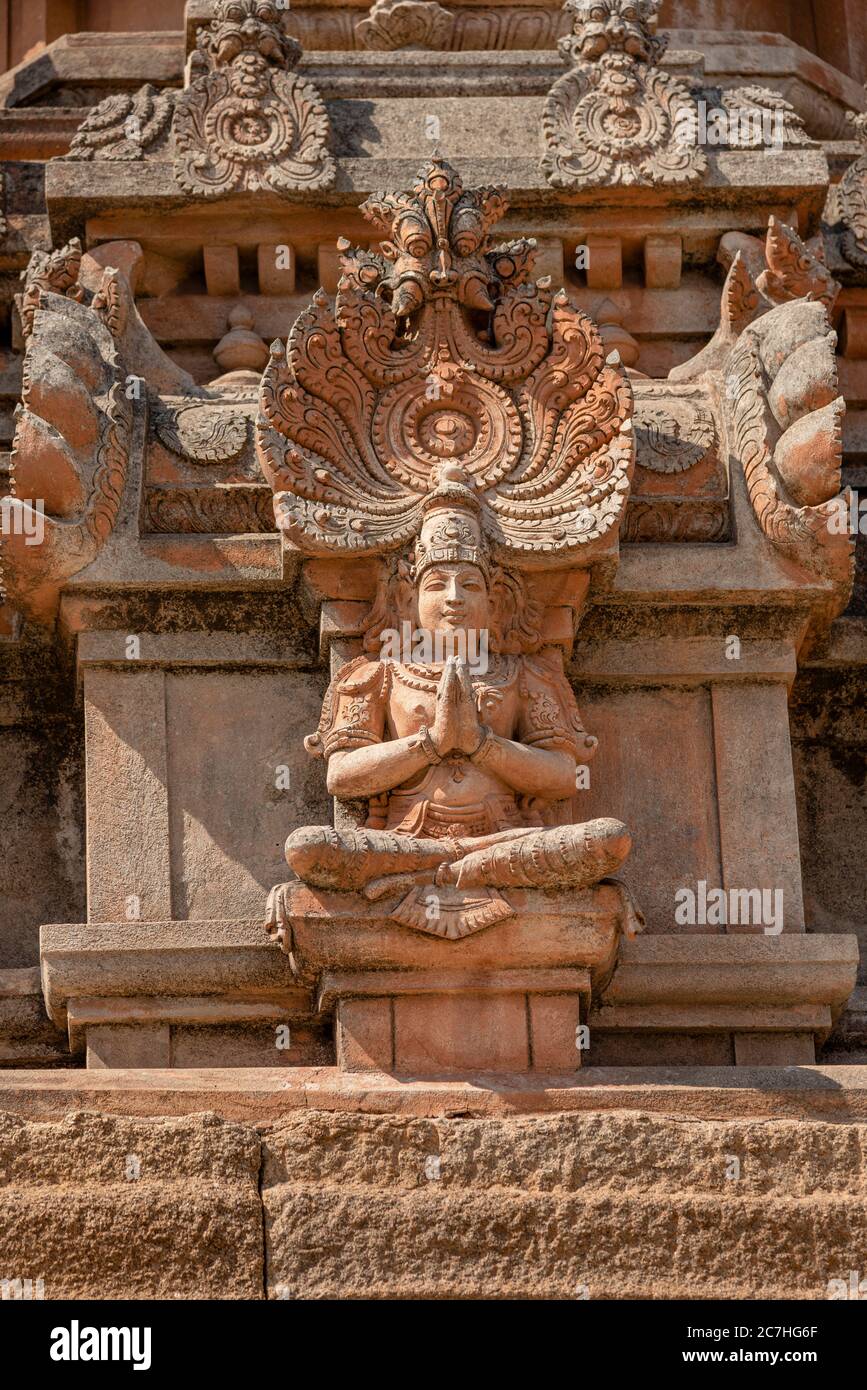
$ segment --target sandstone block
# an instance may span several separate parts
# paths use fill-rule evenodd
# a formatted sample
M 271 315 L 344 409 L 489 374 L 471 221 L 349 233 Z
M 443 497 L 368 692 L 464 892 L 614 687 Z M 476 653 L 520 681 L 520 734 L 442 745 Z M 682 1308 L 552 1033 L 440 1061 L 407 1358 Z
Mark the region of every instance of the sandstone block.
M 46 1299 L 255 1299 L 261 1296 L 262 1250 L 260 1203 L 258 1192 L 259 1140 L 254 1131 L 207 1114 L 172 1120 L 134 1120 L 76 1112 L 58 1123 L 33 1122 L 16 1116 L 0 1114 L 0 1269 L 5 1277 L 43 1279 Z
M 867 1230 L 867 1169 L 861 1154 L 864 1126 L 782 1121 L 687 1121 L 643 1114 L 412 1120 L 389 1116 L 350 1116 L 307 1111 L 276 1125 L 265 1141 L 263 1176 L 269 1297 L 630 1298 L 827 1298 L 828 1280 L 857 1267 Z

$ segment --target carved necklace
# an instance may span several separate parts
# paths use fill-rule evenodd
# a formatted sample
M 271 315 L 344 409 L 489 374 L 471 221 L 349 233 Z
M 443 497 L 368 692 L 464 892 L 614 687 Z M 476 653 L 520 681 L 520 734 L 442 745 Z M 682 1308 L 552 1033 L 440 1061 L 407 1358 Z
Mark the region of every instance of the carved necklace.
M 420 664 L 402 664 L 394 663 L 392 667 L 395 678 L 405 687 L 428 694 L 436 693 L 442 676 L 442 667 Z M 502 689 L 512 684 L 517 676 L 517 659 L 510 656 L 504 657 L 494 656 L 495 670 L 486 672 L 484 676 L 471 677 L 474 688 L 483 692 L 488 689 Z

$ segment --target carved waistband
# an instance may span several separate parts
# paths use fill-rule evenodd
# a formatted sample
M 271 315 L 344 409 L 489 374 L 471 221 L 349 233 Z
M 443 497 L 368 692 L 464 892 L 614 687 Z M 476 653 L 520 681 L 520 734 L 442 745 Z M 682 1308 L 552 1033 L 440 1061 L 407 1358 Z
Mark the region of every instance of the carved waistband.
M 493 795 L 475 804 L 456 806 L 415 799 L 412 793 L 393 792 L 389 799 L 386 829 L 403 834 L 436 838 L 464 838 L 489 834 L 498 830 L 521 827 L 524 823 L 514 798 L 507 795 Z

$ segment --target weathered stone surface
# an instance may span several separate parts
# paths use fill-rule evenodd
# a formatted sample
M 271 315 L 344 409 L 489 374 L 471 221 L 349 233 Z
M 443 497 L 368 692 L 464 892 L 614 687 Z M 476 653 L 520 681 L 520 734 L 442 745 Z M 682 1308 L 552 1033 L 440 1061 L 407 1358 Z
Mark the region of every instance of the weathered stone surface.
M 292 1116 L 266 1137 L 263 1176 L 268 1297 L 535 1298 L 826 1298 L 829 1280 L 856 1268 L 867 1231 L 863 1125 L 683 1121 L 637 1114 L 486 1120 L 340 1116 L 317 1113 Z
M 54 1026 L 46 1014 L 41 988 L 39 967 L 24 967 L 15 969 L 0 969 L 0 1066 L 15 1067 L 48 1067 L 56 1065 L 69 1065 L 69 1053 L 63 1033 Z
M 259 1142 L 254 1132 L 207 1114 L 176 1120 L 131 1120 L 78 1112 L 57 1123 L 31 1122 L 22 1117 L 0 1114 L 0 1266 L 10 1278 L 43 1278 L 46 1299 L 76 1298 L 251 1299 L 261 1297 L 263 1256 L 258 1186 Z
M 0 721 L 4 726 L 0 962 L 33 967 L 40 922 L 79 922 L 47 932 L 43 968 L 56 1029 L 43 1014 L 33 969 L 0 977 L 0 1103 L 19 1117 L 0 1121 L 0 1274 L 45 1277 L 48 1295 L 264 1296 L 263 1206 L 270 1226 L 270 1295 L 649 1296 L 818 1297 L 864 1253 L 865 1000 L 848 994 L 865 925 L 863 834 L 864 572 L 842 627 L 827 622 L 848 600 L 850 536 L 831 532 L 841 484 L 867 488 L 867 293 L 863 290 L 864 170 L 843 114 L 866 100 L 849 75 L 864 44 L 842 19 L 808 41 L 745 36 L 746 0 L 702 7 L 728 29 L 679 31 L 667 56 L 652 33 L 656 1 L 580 3 L 567 76 L 553 51 L 570 18 L 551 0 L 534 7 L 398 0 L 284 7 L 269 0 L 190 0 L 182 34 L 56 36 L 63 5 L 18 6 L 0 60 L 32 56 L 0 83 L 0 320 L 9 328 L 0 368 L 0 473 L 5 575 L 23 610 L 0 612 Z M 301 733 L 314 726 L 329 667 L 343 707 L 317 737 L 358 733 L 369 689 L 349 689 L 377 595 L 376 557 L 337 577 L 320 555 L 301 574 L 304 540 L 363 539 L 352 526 L 320 527 L 322 503 L 374 501 L 379 551 L 440 548 L 431 526 L 394 534 L 394 468 L 422 507 L 431 495 L 431 445 L 489 483 L 499 448 L 516 458 L 507 485 L 531 490 L 524 543 L 537 569 L 516 606 L 555 661 L 563 709 L 579 698 L 601 752 L 567 817 L 570 826 L 617 815 L 636 842 L 624 871 L 649 923 L 603 991 L 617 937 L 614 905 L 592 984 L 576 981 L 576 940 L 594 929 L 579 890 L 537 901 L 564 873 L 564 841 L 523 806 L 532 854 L 498 862 L 497 873 L 543 885 L 479 905 L 451 899 L 433 928 L 414 882 L 390 899 L 294 885 L 306 905 L 279 951 L 253 919 L 280 869 L 284 834 L 311 820 L 324 828 L 312 857 L 351 841 L 351 889 L 374 868 L 347 766 L 328 768 L 339 803 L 331 832 L 323 778 L 301 767 Z M 528 366 L 543 335 L 519 283 L 532 236 L 543 268 L 576 306 L 568 333 L 589 313 L 622 396 L 636 395 L 639 483 L 619 537 L 582 576 L 548 574 L 551 497 L 596 508 L 600 478 L 574 441 L 597 424 L 606 373 L 577 401 L 568 354 Z M 282 339 L 319 285 L 311 347 L 296 328 L 276 395 L 295 422 L 280 446 L 292 482 L 309 484 L 310 524 L 281 539 L 251 439 L 266 339 Z M 456 273 L 471 336 L 447 342 L 452 402 L 392 431 L 377 412 L 412 380 L 414 296 L 442 303 Z M 452 680 L 407 695 L 410 726 L 382 723 L 440 754 L 489 755 L 475 690 Z M 782 937 L 738 924 L 673 920 L 677 890 L 694 883 L 783 894 Z M 451 240 L 436 195 L 424 209 L 374 193 L 372 228 L 357 206 L 375 187 L 404 188 L 439 146 L 482 195 L 461 205 Z M 697 116 L 700 99 L 712 114 L 774 116 L 779 139 L 745 135 L 681 147 L 670 122 Z M 483 572 L 515 519 L 514 496 L 496 523 L 450 536 L 459 558 Z M 471 244 L 502 193 L 511 201 L 500 249 Z M 7 521 L 33 520 L 28 501 L 45 503 L 47 544 L 28 547 Z M 563 122 L 544 169 L 538 140 L 553 85 Z M 540 489 L 535 448 L 554 438 L 563 468 Z M 339 286 L 346 259 L 374 292 L 353 301 Z M 491 845 L 465 871 L 469 893 L 492 869 Z M 479 408 L 479 380 L 523 431 Z M 99 2 L 106 23 L 125 23 L 135 6 Z M 846 1065 L 813 1067 L 814 1046 L 833 1027 L 825 1053 Z M 588 1020 L 591 1044 L 577 1072 L 576 1023 Z M 265 1197 L 258 1190 L 262 1130 L 270 1126 Z M 348 367 L 338 351 L 355 330 L 364 347 Z M 156 0 L 144 22 L 158 26 L 172 6 Z M 423 1081 L 432 1060 L 461 1074 Z M 521 1073 L 471 1077 L 482 1062 Z M 795 26 L 789 3 L 764 22 Z M 403 1083 L 373 1067 L 415 1069 Z M 667 20 L 697 20 L 676 0 Z

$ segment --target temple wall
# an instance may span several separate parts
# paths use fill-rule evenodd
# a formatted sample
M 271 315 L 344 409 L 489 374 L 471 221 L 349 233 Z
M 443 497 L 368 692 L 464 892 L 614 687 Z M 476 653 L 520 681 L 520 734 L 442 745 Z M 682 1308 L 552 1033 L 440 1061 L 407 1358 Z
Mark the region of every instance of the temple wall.
M 22 653 L 7 665 L 0 691 L 0 778 L 3 832 L 0 859 L 0 969 L 35 965 L 38 961 L 38 928 L 47 918 L 77 920 L 85 906 L 84 875 L 84 755 L 81 719 L 68 690 L 60 691 L 54 664 L 39 650 Z
M 46 1299 L 633 1298 L 819 1299 L 863 1264 L 867 1225 L 867 862 L 867 568 L 862 535 L 849 607 L 845 542 L 822 510 L 846 484 L 867 495 L 867 233 L 836 185 L 853 166 L 867 52 L 862 0 L 663 0 L 658 21 L 671 40 L 652 81 L 714 111 L 784 110 L 782 134 L 673 142 L 639 72 L 636 126 L 660 126 L 647 148 L 606 150 L 604 103 L 582 134 L 577 89 L 554 136 L 550 101 L 568 73 L 555 48 L 573 20 L 556 4 L 457 3 L 368 19 L 371 1 L 292 0 L 285 34 L 264 23 L 260 111 L 228 122 L 218 183 L 199 182 L 217 148 L 193 109 L 260 61 L 207 33 L 214 0 L 0 0 L 0 499 L 13 490 L 19 518 L 40 498 L 49 545 L 30 550 L 6 527 L 0 558 L 0 1279 L 43 1280 Z M 462 521 L 462 562 L 505 566 L 528 616 L 522 689 L 447 692 L 455 708 L 434 725 L 431 683 L 387 707 L 391 732 L 413 718 L 399 788 L 433 771 L 447 834 L 414 877 L 394 872 L 397 845 L 336 839 L 365 804 L 328 796 L 323 761 L 307 754 L 330 676 L 361 651 L 383 559 L 413 536 L 416 586 L 435 509 Z M 499 742 L 583 748 L 561 669 L 598 744 L 565 830 L 531 837 L 457 888 L 448 858 L 467 823 L 485 827 L 475 788 L 495 788 L 498 823 L 522 813 L 483 769 L 503 767 L 482 710 L 514 698 L 520 713 Z M 783 893 L 783 919 L 676 920 L 678 889 Z M 344 690 L 344 747 L 363 743 L 386 695 Z M 418 256 L 393 215 L 415 180 L 423 242 Z M 314 825 L 289 881 L 283 841 L 299 825 Z M 440 180 L 479 232 L 467 256 Z M 537 238 L 537 262 L 521 308 L 522 237 Z M 401 271 L 422 286 L 420 308 L 398 310 Z M 352 795 L 376 795 L 384 782 L 356 772 Z M 550 310 L 545 275 L 575 303 Z M 285 125 L 277 153 L 262 133 L 273 117 Z M 290 147 L 306 121 L 309 137 L 298 169 Z M 370 221 L 361 200 L 389 190 Z
M 91 772 L 88 803 L 88 843 L 89 921 L 116 921 L 140 913 L 142 920 L 256 917 L 272 884 L 286 875 L 281 846 L 293 826 L 327 818 L 330 808 L 319 766 L 307 757 L 302 736 L 316 729 L 325 679 L 317 673 L 174 669 L 170 666 L 140 670 L 92 670 L 85 678 L 87 748 Z M 239 720 L 244 726 L 243 752 L 236 745 Z
M 867 74 L 867 41 L 860 26 L 860 0 L 770 0 L 758 10 L 753 0 L 662 0 L 659 25 L 670 30 L 697 29 L 727 31 L 740 29 L 783 34 L 862 82 Z M 0 8 L 0 70 L 10 69 L 62 35 L 81 33 L 134 33 L 146 27 L 151 32 L 181 31 L 184 26 L 184 0 L 152 0 L 144 16 L 138 0 L 4 0 Z M 367 13 L 368 5 L 361 0 L 348 13 L 323 18 L 326 33 L 340 25 L 342 44 L 354 41 L 353 25 Z M 450 9 L 467 11 L 476 21 L 478 35 L 488 34 L 497 21 L 482 4 L 451 5 Z M 315 4 L 302 4 L 292 3 L 293 19 L 303 27 L 312 15 L 320 16 L 331 7 Z M 536 26 L 525 22 L 521 47 L 533 36 Z M 558 5 L 526 6 L 527 16 Z M 553 46 L 550 31 L 537 46 Z M 203 2 L 195 8 L 204 13 L 209 7 Z
M 867 733 L 863 716 L 867 694 L 867 680 L 861 666 L 841 669 L 814 668 L 801 673 L 793 693 L 792 718 L 793 745 L 807 920 L 817 932 L 856 932 L 862 943 L 861 977 L 864 981 L 864 951 L 867 944 L 867 863 L 864 852 L 864 827 L 867 822 Z
M 50 1119 L 0 1115 L 0 1153 L 9 1185 L 0 1201 L 0 1264 L 20 1279 L 43 1280 L 44 1298 L 276 1299 L 389 1298 L 727 1298 L 827 1298 L 829 1282 L 859 1268 L 866 1235 L 864 1173 L 855 1156 L 867 1141 L 866 1124 L 726 1114 L 717 1119 L 620 1111 L 541 1115 L 373 1115 L 310 1108 L 261 1123 L 202 1113 L 169 1117 L 75 1112 Z M 740 1181 L 730 1181 L 732 1155 L 742 1164 Z

